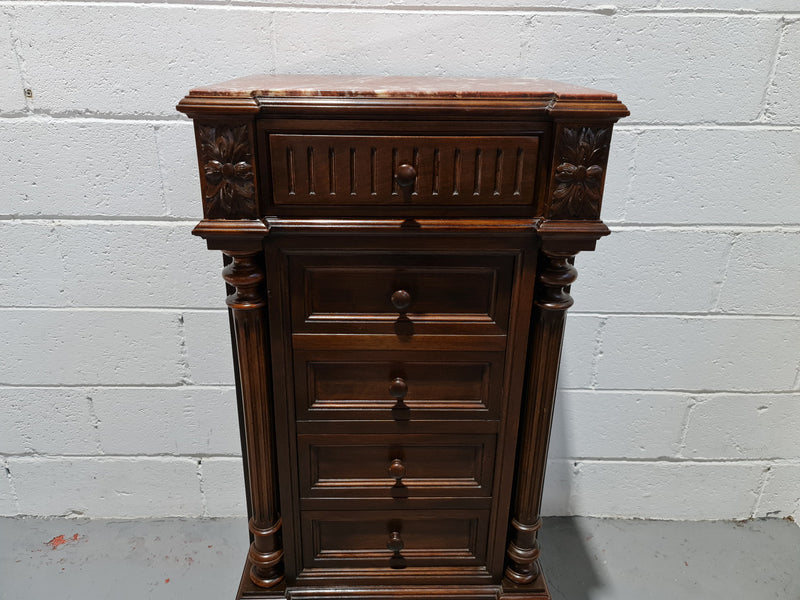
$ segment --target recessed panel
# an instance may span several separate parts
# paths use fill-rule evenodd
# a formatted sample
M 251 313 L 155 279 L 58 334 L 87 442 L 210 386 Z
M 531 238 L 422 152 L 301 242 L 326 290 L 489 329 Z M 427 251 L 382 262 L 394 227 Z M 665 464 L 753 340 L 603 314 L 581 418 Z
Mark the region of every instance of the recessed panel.
M 432 497 L 478 496 L 487 497 L 491 494 L 495 441 L 495 435 L 415 434 L 332 434 L 320 435 L 302 434 L 297 437 L 300 466 L 300 495 L 306 498 L 363 497 L 393 498 L 399 502 L 407 498 Z
M 504 352 L 416 352 L 412 354 L 396 351 L 294 351 L 297 420 L 396 420 L 399 416 L 411 421 L 453 419 L 499 419 L 504 359 Z
M 437 206 L 516 205 L 534 204 L 538 143 L 538 137 L 468 136 L 391 136 L 271 134 L 269 138 L 271 162 L 273 204 L 278 205 L 406 206 L 427 205 Z
M 380 567 L 395 571 L 400 575 L 405 567 L 433 567 L 479 565 L 485 560 L 488 511 L 304 511 L 301 516 L 304 543 L 303 554 L 305 568 L 354 567 Z
M 465 254 L 398 251 L 360 252 L 298 253 L 289 256 L 292 320 L 293 333 L 390 333 L 407 340 L 417 334 L 505 334 L 507 329 L 514 257 L 507 254 Z

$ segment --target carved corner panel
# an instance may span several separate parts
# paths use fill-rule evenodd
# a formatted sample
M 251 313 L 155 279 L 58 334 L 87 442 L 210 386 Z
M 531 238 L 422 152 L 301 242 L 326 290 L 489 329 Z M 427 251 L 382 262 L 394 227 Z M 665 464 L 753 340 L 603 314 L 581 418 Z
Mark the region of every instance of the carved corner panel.
M 612 128 L 611 124 L 596 127 L 575 125 L 559 124 L 557 129 L 548 218 L 556 220 L 599 220 L 601 203 Z
M 196 129 L 204 213 L 206 219 L 258 219 L 256 177 L 254 167 L 254 127 L 252 121 L 224 121 L 212 123 L 197 122 Z

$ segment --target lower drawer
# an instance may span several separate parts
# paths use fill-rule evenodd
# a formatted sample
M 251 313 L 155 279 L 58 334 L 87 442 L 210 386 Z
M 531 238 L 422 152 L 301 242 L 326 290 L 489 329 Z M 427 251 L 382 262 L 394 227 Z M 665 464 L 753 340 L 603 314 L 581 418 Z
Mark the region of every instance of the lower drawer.
M 297 421 L 355 420 L 359 421 L 408 420 L 414 421 L 467 419 L 496 420 L 500 417 L 505 352 L 467 351 L 400 351 L 326 350 L 304 351 L 294 350 L 294 375 Z
M 301 434 L 298 438 L 300 493 L 303 498 L 379 497 L 384 498 L 455 497 L 459 496 L 486 497 L 491 496 L 496 438 L 491 434 Z
M 485 564 L 489 515 L 489 511 L 472 510 L 392 511 L 346 511 L 305 511 L 301 513 L 301 525 L 304 568 L 345 568 L 382 567 L 389 569 L 403 569 L 407 567 L 476 566 Z

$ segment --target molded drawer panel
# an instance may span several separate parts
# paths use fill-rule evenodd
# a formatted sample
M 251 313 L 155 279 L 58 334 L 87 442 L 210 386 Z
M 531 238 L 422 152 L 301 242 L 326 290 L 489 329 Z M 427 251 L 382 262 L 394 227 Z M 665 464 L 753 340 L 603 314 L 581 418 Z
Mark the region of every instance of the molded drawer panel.
M 301 497 L 308 498 L 356 497 L 407 498 L 427 497 L 490 496 L 496 439 L 494 435 L 416 434 L 300 434 L 298 440 Z
M 500 416 L 504 362 L 504 352 L 457 352 L 351 351 L 320 350 L 294 352 L 294 374 L 297 421 L 315 421 L 343 420 L 374 421 L 408 420 L 412 421 L 466 419 L 497 420 Z
M 535 198 L 535 179 L 539 139 L 534 136 L 393 136 L 272 134 L 269 138 L 272 179 L 272 197 L 275 205 L 342 205 L 346 206 L 425 205 L 447 206 L 460 205 L 532 205 Z M 407 194 L 395 178 L 401 164 L 412 168 L 407 172 L 408 190 Z
M 515 257 L 505 254 L 463 254 L 407 251 L 399 248 L 395 251 L 377 252 L 342 252 L 295 254 L 289 257 L 289 272 L 293 332 L 298 333 L 393 333 L 406 337 L 416 334 L 505 334 L 508 326 L 510 297 Z
M 480 565 L 485 561 L 489 511 L 444 510 L 440 511 L 346 511 L 304 511 L 301 515 L 304 567 L 311 568 L 383 567 L 400 570 L 406 567 L 428 567 Z

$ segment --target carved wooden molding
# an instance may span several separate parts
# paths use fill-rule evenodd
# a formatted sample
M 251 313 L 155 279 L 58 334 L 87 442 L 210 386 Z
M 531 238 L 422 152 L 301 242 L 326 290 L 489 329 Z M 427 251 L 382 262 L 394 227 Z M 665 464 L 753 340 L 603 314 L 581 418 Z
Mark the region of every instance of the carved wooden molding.
M 538 283 L 535 301 L 536 306 L 542 308 L 565 311 L 574 303 L 573 299 L 567 291 L 577 278 L 577 271 L 570 261 L 574 258 L 574 252 L 557 252 L 544 250 L 543 254 L 544 258 L 544 267 L 538 275 Z
M 254 153 L 252 125 L 248 122 L 217 125 L 197 124 L 198 149 L 202 181 L 204 212 L 205 217 L 211 219 L 242 219 L 257 218 L 255 180 L 253 165 Z
M 583 127 L 560 125 L 556 147 L 551 200 L 549 214 L 550 219 L 594 220 L 599 219 L 605 172 L 608 157 L 612 126 L 598 127 Z
M 233 260 L 223 270 L 223 279 L 236 291 L 226 299 L 227 305 L 237 309 L 253 309 L 265 306 L 266 302 L 263 286 L 265 278 L 264 269 L 260 261 L 260 253 L 251 251 L 230 251 L 226 252 Z
M 265 529 L 257 527 L 252 517 L 248 524 L 249 529 L 253 536 L 254 540 L 248 551 L 248 559 L 251 564 L 250 575 L 251 581 L 261 588 L 272 588 L 284 579 L 282 562 L 284 553 L 281 544 L 282 519 L 278 518 L 272 526 Z

